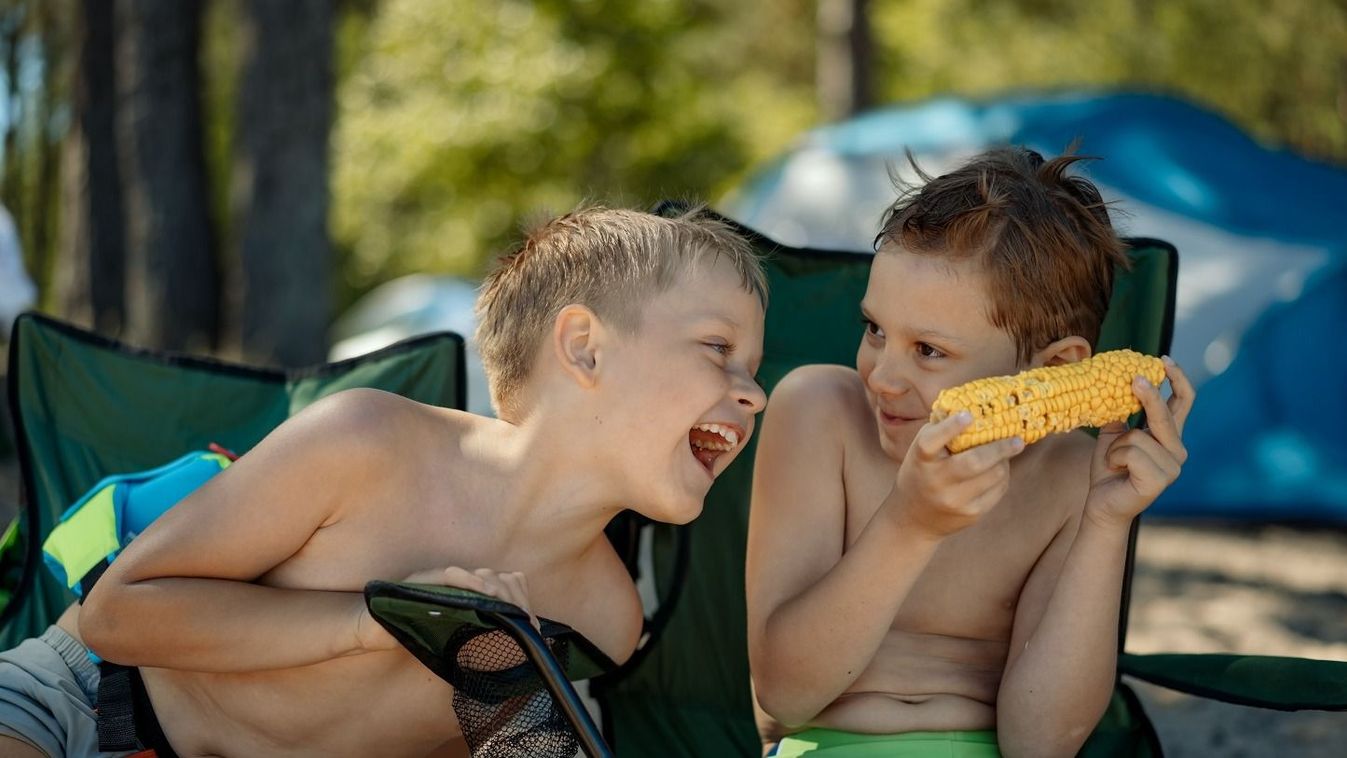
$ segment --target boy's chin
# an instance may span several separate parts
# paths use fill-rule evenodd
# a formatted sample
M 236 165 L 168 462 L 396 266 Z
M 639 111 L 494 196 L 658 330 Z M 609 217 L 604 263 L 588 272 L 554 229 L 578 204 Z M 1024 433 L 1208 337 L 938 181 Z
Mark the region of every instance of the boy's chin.
M 913 440 L 910 435 L 895 435 L 887 434 L 881 429 L 879 433 L 879 440 L 880 446 L 885 456 L 900 464 L 908 452 Z
M 674 525 L 686 525 L 695 519 L 702 513 L 704 505 L 704 498 L 685 498 L 666 499 L 661 502 L 639 510 L 642 515 L 654 521 Z

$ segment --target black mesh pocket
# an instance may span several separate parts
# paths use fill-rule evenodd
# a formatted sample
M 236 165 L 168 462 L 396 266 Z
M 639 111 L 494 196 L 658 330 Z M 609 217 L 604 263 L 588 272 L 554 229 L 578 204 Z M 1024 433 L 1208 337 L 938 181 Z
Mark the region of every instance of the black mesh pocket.
M 516 606 L 470 591 L 444 586 L 370 581 L 364 590 L 371 615 L 426 667 L 455 688 L 453 708 L 474 758 L 525 756 L 573 758 L 579 746 L 590 756 L 612 756 L 571 683 L 617 669 L 615 664 L 592 643 L 567 625 L 539 617 L 539 631 L 529 626 L 528 614 Z
M 454 688 L 453 708 L 473 758 L 574 758 L 579 748 L 576 734 L 534 667 L 516 642 L 505 632 L 464 625 L 455 631 L 446 644 L 443 657 L 448 663 L 447 679 Z M 563 639 L 547 638 L 548 646 L 562 667 L 567 666 L 570 645 Z

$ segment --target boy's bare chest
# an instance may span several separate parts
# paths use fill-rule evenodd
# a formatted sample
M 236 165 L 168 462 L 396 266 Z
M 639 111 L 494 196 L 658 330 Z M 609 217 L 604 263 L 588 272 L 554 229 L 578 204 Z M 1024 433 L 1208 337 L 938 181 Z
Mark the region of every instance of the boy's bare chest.
M 605 636 L 628 616 L 640 617 L 639 600 L 632 604 L 622 602 L 628 596 L 606 590 L 627 580 L 619 562 L 602 560 L 602 555 L 591 555 L 569 561 L 543 561 L 535 545 L 522 544 L 505 531 L 493 529 L 475 519 L 456 517 L 450 509 L 427 508 L 413 512 L 392 513 L 387 509 L 375 509 L 344 522 L 319 530 L 300 551 L 267 574 L 262 582 L 271 585 L 360 592 L 369 580 L 402 581 L 412 574 L 455 567 L 473 570 L 485 568 L 499 573 L 520 571 L 525 575 L 531 612 L 573 626 L 602 647 L 607 648 Z
M 1047 520 L 1034 517 L 1035 504 L 1023 488 L 1013 487 L 1008 496 L 976 524 L 944 540 L 909 593 L 894 622 L 894 630 L 980 640 L 1008 640 L 1019 595 L 1025 581 L 1057 529 Z M 854 544 L 892 489 L 897 466 L 887 459 L 852 466 L 846 476 L 846 548 Z

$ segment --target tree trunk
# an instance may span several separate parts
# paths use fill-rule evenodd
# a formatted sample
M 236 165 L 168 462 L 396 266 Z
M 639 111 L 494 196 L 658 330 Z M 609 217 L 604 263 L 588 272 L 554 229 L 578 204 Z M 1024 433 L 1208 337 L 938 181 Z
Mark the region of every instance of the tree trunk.
M 867 0 L 818 0 L 817 15 L 817 92 L 821 115 L 828 121 L 842 120 L 872 105 L 871 78 L 873 46 L 866 9 Z
M 329 0 L 247 0 L 242 4 L 243 64 L 239 83 L 236 134 L 231 175 L 231 195 L 242 280 L 238 319 L 242 354 L 250 360 L 293 366 L 319 362 L 326 357 L 326 331 L 331 315 L 331 251 L 327 228 L 328 200 L 328 140 L 333 107 L 333 9 Z
M 208 351 L 216 345 L 218 325 L 218 274 L 213 252 L 203 148 L 198 59 L 202 6 L 200 0 L 116 0 L 115 7 L 115 73 L 119 106 L 117 116 L 118 145 L 127 223 L 127 337 L 148 346 L 196 352 Z
M 125 224 L 118 161 L 115 121 L 116 106 L 113 45 L 113 3 L 108 0 L 83 0 L 75 37 L 80 54 L 73 87 L 71 125 L 62 151 L 62 220 L 56 286 L 61 309 L 66 317 L 110 336 L 120 335 L 125 319 Z

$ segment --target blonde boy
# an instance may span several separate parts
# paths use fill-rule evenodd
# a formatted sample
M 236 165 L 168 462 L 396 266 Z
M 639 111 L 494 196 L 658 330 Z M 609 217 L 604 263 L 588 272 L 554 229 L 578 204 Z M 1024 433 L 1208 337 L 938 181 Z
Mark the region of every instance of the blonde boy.
M 168 746 L 181 755 L 410 756 L 463 752 L 449 687 L 414 659 L 365 610 L 360 590 L 372 579 L 444 582 L 501 597 L 576 628 L 615 661 L 629 657 L 642 627 L 639 600 L 623 565 L 602 534 L 609 519 L 626 507 L 660 521 L 684 523 L 698 516 L 708 487 L 744 445 L 766 400 L 753 378 L 760 357 L 765 297 L 763 274 L 751 249 L 727 228 L 698 214 L 669 219 L 623 210 L 590 209 L 563 216 L 537 230 L 487 278 L 481 290 L 479 343 L 500 419 L 489 419 L 361 389 L 340 393 L 297 415 L 137 538 L 99 581 L 77 619 L 63 619 L 59 629 L 109 661 L 137 667 Z M 26 736 L 5 746 L 16 750 L 45 744 Z M 57 750 L 85 754 L 87 746 L 61 745 Z
M 966 414 L 928 425 L 931 404 L 939 390 L 981 377 L 1078 360 L 1090 356 L 1111 294 L 1113 269 L 1127 260 L 1097 191 L 1086 179 L 1067 175 L 1073 156 L 1047 161 L 1026 149 L 995 150 L 899 199 L 886 216 L 861 310 L 865 328 L 854 368 L 806 366 L 785 377 L 775 390 L 757 454 L 747 559 L 749 655 L 760 708 L 797 734 L 782 741 L 778 755 L 1066 756 L 1075 754 L 1106 707 L 1113 684 L 1121 580 L 1130 521 L 1176 478 L 1186 454 L 1179 438 L 1194 391 L 1174 363 L 1166 362 L 1172 398 L 1140 379 L 1133 386 L 1149 417 L 1149 430 L 1104 429 L 1097 442 L 1083 432 L 1051 437 L 1026 449 L 1019 439 L 994 442 L 952 456 L 944 447 L 968 422 Z

